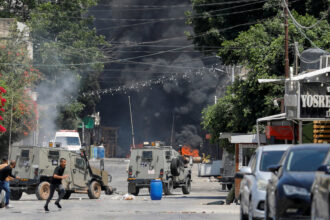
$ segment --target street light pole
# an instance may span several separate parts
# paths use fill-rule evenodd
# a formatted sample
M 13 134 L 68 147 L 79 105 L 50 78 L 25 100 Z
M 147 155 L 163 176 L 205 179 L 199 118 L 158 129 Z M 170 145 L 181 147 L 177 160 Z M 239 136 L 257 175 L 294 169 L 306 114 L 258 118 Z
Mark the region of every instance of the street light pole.
M 131 124 L 132 134 L 132 140 L 133 148 L 135 148 L 135 143 L 134 132 L 133 121 L 132 114 L 131 103 L 130 96 L 128 96 L 129 103 L 130 115 Z

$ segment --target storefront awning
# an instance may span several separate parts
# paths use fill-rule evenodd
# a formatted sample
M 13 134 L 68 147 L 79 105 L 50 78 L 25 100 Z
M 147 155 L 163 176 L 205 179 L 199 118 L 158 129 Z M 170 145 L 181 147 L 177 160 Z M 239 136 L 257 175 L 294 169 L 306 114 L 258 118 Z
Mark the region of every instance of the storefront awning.
M 314 77 L 330 72 L 330 67 L 325 67 L 327 68 L 323 68 L 318 70 L 303 74 L 298 75 L 291 78 L 291 80 L 296 81 L 302 80 L 308 78 Z
M 242 135 L 232 136 L 229 141 L 234 144 L 257 144 L 258 142 L 258 138 L 257 134 L 252 134 L 250 135 Z M 260 134 L 260 143 L 266 143 L 266 136 L 262 134 L 261 136 Z
M 277 120 L 281 120 L 286 119 L 286 113 L 282 113 L 280 114 L 274 115 L 261 118 L 257 119 L 257 124 L 260 122 L 264 122 Z

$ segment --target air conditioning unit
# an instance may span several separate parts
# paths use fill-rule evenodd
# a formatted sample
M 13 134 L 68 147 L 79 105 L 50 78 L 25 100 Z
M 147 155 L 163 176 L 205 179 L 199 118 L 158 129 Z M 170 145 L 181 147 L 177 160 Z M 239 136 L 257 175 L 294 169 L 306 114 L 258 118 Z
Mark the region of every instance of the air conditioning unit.
M 321 69 L 325 68 L 330 67 L 330 55 L 324 55 L 320 57 L 320 69 Z

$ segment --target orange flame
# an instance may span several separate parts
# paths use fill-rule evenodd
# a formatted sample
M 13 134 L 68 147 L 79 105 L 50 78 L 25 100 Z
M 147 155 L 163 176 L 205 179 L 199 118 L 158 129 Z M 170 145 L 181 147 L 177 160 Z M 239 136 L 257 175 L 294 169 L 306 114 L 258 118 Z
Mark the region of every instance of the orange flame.
M 199 154 L 199 150 L 195 149 L 192 149 L 190 146 L 184 145 L 181 149 L 180 151 L 181 155 L 185 156 L 200 157 Z

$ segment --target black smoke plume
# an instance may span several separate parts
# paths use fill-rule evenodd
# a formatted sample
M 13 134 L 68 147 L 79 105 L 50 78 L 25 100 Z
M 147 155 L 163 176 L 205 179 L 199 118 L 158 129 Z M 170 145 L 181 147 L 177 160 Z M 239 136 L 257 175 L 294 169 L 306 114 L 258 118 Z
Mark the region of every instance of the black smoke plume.
M 214 57 L 206 57 L 194 50 L 194 46 L 185 36 L 185 31 L 191 31 L 190 27 L 185 24 L 185 20 L 155 21 L 151 19 L 183 18 L 185 11 L 190 9 L 190 0 L 155 1 L 157 0 L 104 0 L 96 7 L 88 12 L 96 18 L 95 25 L 99 33 L 105 35 L 108 41 L 112 43 L 111 57 L 115 62 L 106 65 L 105 70 L 100 79 L 102 88 L 110 88 L 128 85 L 149 80 L 155 80 L 162 78 L 161 83 L 156 83 L 151 86 L 111 95 L 103 95 L 102 100 L 98 107 L 100 111 L 103 125 L 108 126 L 119 127 L 119 141 L 121 156 L 128 154 L 131 143 L 131 134 L 128 101 L 127 95 L 131 96 L 136 143 L 152 140 L 161 140 L 169 144 L 171 139 L 173 119 L 174 116 L 174 131 L 175 144 L 189 144 L 195 147 L 199 147 L 203 141 L 201 125 L 201 110 L 208 105 L 214 103 L 214 95 L 221 96 L 229 82 L 229 75 L 224 71 L 214 70 L 220 68 L 220 60 Z M 137 64 L 137 62 L 147 63 L 152 65 Z M 150 42 L 135 46 L 139 42 Z M 135 20 L 120 20 L 122 19 L 137 19 Z M 155 53 L 159 55 L 148 56 Z M 168 50 L 172 52 L 162 53 Z

